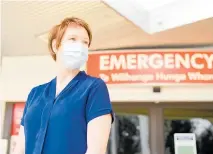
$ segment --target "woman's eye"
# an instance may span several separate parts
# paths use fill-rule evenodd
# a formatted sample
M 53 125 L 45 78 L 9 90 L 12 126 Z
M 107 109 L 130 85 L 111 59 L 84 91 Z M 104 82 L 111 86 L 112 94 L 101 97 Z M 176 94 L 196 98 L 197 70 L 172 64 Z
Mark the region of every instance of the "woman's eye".
M 87 41 L 83 41 L 84 44 L 88 45 L 90 43 Z
M 76 41 L 76 38 L 71 38 L 68 40 Z

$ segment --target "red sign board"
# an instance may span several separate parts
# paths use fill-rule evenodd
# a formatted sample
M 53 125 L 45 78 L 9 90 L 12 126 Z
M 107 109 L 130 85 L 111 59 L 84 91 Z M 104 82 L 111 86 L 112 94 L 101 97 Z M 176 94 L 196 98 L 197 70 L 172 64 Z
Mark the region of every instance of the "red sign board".
M 20 126 L 21 119 L 23 114 L 25 103 L 17 103 L 13 105 L 12 119 L 12 123 L 11 136 L 14 135 L 18 135 L 19 130 Z
M 100 77 L 108 84 L 118 84 L 141 83 L 151 83 L 149 84 L 161 83 L 213 83 L 213 51 L 164 51 L 166 52 L 158 51 L 127 51 L 123 50 L 125 51 L 94 53 L 90 54 L 87 65 L 87 73 L 93 76 Z

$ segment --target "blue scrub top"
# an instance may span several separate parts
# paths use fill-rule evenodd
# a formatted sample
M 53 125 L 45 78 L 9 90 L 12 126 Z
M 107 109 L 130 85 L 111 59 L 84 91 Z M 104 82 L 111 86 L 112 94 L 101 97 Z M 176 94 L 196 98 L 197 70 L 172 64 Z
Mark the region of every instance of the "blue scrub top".
M 48 83 L 38 86 L 32 89 L 28 97 L 24 111 L 23 117 L 21 121 L 21 125 L 24 126 L 25 138 L 25 154 L 85 154 L 87 149 L 87 126 L 88 122 L 97 117 L 107 114 L 112 114 L 112 122 L 113 120 L 113 113 L 107 88 L 105 83 L 101 79 L 89 76 L 84 72 L 79 72 L 69 83 L 59 95 L 55 99 L 56 89 L 56 78 Z

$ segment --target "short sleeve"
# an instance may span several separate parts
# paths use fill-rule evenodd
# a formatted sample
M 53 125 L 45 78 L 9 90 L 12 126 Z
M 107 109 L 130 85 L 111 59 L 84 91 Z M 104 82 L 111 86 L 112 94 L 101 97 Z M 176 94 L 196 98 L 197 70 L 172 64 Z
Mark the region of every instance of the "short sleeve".
M 21 125 L 24 126 L 24 121 L 25 115 L 27 111 L 28 106 L 29 108 L 29 103 L 31 102 L 33 95 L 34 91 L 33 93 L 34 89 L 32 89 L 28 95 L 27 100 L 25 104 L 25 105 L 22 118 L 21 119 Z
M 89 95 L 87 102 L 86 111 L 86 115 L 87 123 L 97 117 L 108 114 L 111 114 L 112 118 L 112 124 L 114 120 L 114 112 L 113 112 L 111 103 L 108 90 L 106 85 L 103 80 L 99 79 L 96 79 L 98 80 L 94 82 L 90 92 Z

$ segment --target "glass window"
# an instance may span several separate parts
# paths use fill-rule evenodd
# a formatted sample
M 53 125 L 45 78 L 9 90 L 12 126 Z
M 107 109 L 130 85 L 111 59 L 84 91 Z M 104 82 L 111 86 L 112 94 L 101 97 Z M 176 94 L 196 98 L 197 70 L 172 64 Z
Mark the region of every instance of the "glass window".
M 149 131 L 148 124 L 149 126 L 148 118 L 147 114 L 139 114 L 135 115 L 131 114 L 123 113 L 116 116 L 116 149 L 117 153 L 115 154 L 149 154 Z
M 194 133 L 196 136 L 197 154 L 213 154 L 213 109 L 209 110 L 181 109 L 165 109 L 164 112 L 165 119 L 164 122 L 164 126 L 165 146 L 165 153 L 168 154 L 175 154 L 174 150 L 174 134 L 177 133 Z

